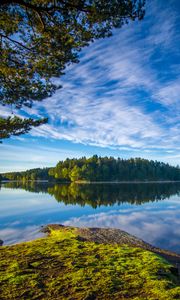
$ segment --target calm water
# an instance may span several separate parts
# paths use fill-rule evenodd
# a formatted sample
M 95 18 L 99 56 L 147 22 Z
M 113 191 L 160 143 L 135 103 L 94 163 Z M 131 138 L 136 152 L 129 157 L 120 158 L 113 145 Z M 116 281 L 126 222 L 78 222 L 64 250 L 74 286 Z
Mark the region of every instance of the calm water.
M 34 238 L 40 236 L 39 230 L 42 225 L 53 223 L 60 223 L 66 225 L 96 227 L 108 227 L 119 228 L 128 232 L 158 247 L 175 251 L 180 253 L 180 183 L 162 183 L 154 184 L 150 183 L 134 184 L 86 184 L 78 185 L 74 184 L 68 185 L 50 185 L 43 183 L 27 183 L 23 185 L 22 183 L 8 183 L 2 185 L 0 191 L 0 237 L 6 244 L 10 244 Z

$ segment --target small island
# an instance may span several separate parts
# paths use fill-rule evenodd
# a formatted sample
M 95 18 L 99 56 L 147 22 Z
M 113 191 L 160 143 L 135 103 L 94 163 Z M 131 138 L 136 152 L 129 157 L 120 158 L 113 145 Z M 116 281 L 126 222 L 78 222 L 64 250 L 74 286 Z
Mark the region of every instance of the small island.
M 171 166 L 167 163 L 139 158 L 134 158 L 126 159 L 110 157 L 102 157 L 95 155 L 89 158 L 84 157 L 80 158 L 67 159 L 63 161 L 59 161 L 55 167 L 51 168 L 38 168 L 20 172 L 9 172 L 0 174 L 0 180 L 30 181 L 43 181 L 70 182 L 82 183 L 93 182 L 112 182 L 116 183 L 123 182 L 163 182 L 180 181 L 180 170 L 179 166 Z

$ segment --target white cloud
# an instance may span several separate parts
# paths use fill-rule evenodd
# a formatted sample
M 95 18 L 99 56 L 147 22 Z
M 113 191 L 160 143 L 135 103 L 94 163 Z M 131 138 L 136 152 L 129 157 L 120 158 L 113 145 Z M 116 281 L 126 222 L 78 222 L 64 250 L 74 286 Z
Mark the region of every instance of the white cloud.
M 17 243 L 18 240 L 18 243 L 28 241 L 39 238 L 44 236 L 44 235 L 41 231 L 40 233 L 40 228 L 37 226 L 33 225 L 31 226 L 27 226 L 24 228 L 15 228 L 11 227 L 4 229 L 0 229 L 0 236 L 6 245 L 11 245 Z
M 72 158 L 75 156 L 82 156 L 85 154 L 82 152 L 77 150 L 76 152 L 72 150 L 64 148 L 63 149 L 49 145 L 50 146 L 41 146 L 37 144 L 37 140 L 33 141 L 32 140 L 32 144 L 27 144 L 23 141 L 21 142 L 21 146 L 15 145 L 10 145 L 5 143 L 1 144 L 0 148 L 1 158 L 2 161 L 0 167 L 0 172 L 19 171 L 26 170 L 30 168 L 43 167 L 51 167 L 55 165 L 59 160 L 64 159 L 68 156 L 68 157 Z M 37 146 L 33 147 L 33 144 Z
M 57 91 L 54 96 L 34 105 L 33 110 L 25 110 L 40 118 L 44 113 L 50 117 L 49 123 L 31 131 L 32 136 L 58 140 L 67 140 L 72 142 L 109 148 L 145 151 L 150 154 L 155 150 L 165 156 L 165 151 L 174 151 L 175 156 L 180 147 L 179 124 L 179 80 L 177 76 L 178 63 L 175 64 L 175 60 L 169 58 L 169 54 L 173 56 L 179 33 L 177 29 L 178 16 L 173 6 L 164 2 L 152 1 L 147 6 L 147 13 L 145 19 L 141 22 L 133 22 L 119 30 L 115 30 L 111 38 L 97 41 L 82 51 L 80 63 L 69 67 L 66 75 L 57 81 L 63 85 L 63 89 Z M 6 109 L 3 114 L 7 114 Z M 172 71 L 176 68 L 176 72 Z
M 167 106 L 173 105 L 176 109 L 180 109 L 180 104 L 179 106 L 180 100 L 180 79 L 179 79 L 172 82 L 170 82 L 166 85 L 161 88 L 158 93 L 157 96 L 162 103 Z
M 88 227 L 111 228 L 118 228 L 138 237 L 151 244 L 160 247 L 173 250 L 180 251 L 179 243 L 180 235 L 180 231 L 179 227 L 180 223 L 179 219 L 180 209 L 178 205 L 172 201 L 172 203 L 164 209 L 160 209 L 156 210 L 155 206 L 149 209 L 148 206 L 144 206 L 143 210 L 137 207 L 133 207 L 128 209 L 113 210 L 106 212 L 99 213 L 72 218 L 62 224 L 66 225 L 82 227 Z M 171 239 L 167 238 L 171 235 Z

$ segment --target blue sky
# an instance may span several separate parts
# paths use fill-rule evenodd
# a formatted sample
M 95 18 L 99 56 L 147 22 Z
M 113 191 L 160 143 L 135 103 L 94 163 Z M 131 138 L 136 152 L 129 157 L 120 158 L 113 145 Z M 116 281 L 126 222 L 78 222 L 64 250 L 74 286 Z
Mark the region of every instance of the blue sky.
M 0 171 L 21 170 L 30 168 L 55 165 L 57 161 L 69 157 L 90 156 L 94 154 L 128 158 L 133 157 L 141 157 L 168 162 L 174 165 L 180 164 L 180 87 L 180 2 L 176 0 L 147 0 L 146 9 L 146 16 L 142 22 L 134 22 L 114 31 L 114 35 L 110 38 L 97 41 L 81 52 L 79 64 L 68 67 L 64 76 L 56 80 L 64 86 L 52 96 L 41 103 L 35 104 L 31 110 L 17 112 L 21 115 L 32 114 L 36 117 L 49 116 L 49 123 L 33 130 L 29 134 L 7 140 L 0 146 Z M 4 106 L 1 110 L 1 115 L 6 116 L 11 112 Z

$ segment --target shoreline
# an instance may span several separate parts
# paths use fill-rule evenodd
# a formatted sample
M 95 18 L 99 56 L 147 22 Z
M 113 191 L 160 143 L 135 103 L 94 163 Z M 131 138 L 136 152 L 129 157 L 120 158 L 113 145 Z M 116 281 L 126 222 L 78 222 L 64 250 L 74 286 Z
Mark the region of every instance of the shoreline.
M 1 182 L 0 180 L 0 184 L 15 182 L 19 182 L 19 183 L 23 182 L 24 183 L 28 182 L 39 183 L 59 184 L 73 184 L 71 183 L 80 184 L 137 184 L 144 183 L 142 184 L 157 183 L 180 183 L 180 181 L 168 180 L 160 180 L 154 181 L 156 180 L 148 181 L 127 181 L 129 180 L 123 181 L 66 181 L 62 182 L 58 181 L 38 180 L 2 180 Z
M 72 300 L 114 300 L 127 299 L 131 300 L 144 299 L 156 299 L 160 300 L 169 299 L 174 300 L 180 298 L 180 278 L 177 263 L 180 259 L 180 255 L 156 248 L 133 236 L 124 231 L 117 229 L 95 228 L 81 228 L 51 224 L 42 229 L 46 236 L 32 241 L 10 246 L 4 246 L 0 247 L 0 293 L 3 300 L 23 300 L 30 299 L 57 300 L 61 299 Z M 177 260 L 170 262 L 169 257 Z M 169 256 L 165 259 L 164 254 Z
M 108 228 L 86 227 L 79 227 L 67 226 L 60 224 L 51 224 L 43 226 L 41 231 L 46 234 L 50 234 L 51 230 L 60 230 L 61 228 L 76 229 L 77 233 L 78 233 L 79 237 L 87 241 L 91 241 L 100 244 L 114 244 L 121 245 L 125 244 L 132 247 L 138 247 L 142 249 L 147 250 L 154 253 L 159 255 L 166 259 L 169 262 L 176 266 L 178 265 L 179 275 L 180 277 L 180 254 L 175 252 L 160 248 L 154 246 L 135 236 L 130 234 L 127 232 L 120 229 L 112 228 Z
M 30 240 L 18 242 L 13 244 L 4 245 L 3 240 L 0 240 L 0 247 L 14 247 L 25 243 L 34 242 L 38 239 L 42 239 L 48 237 L 51 231 L 51 230 L 55 230 L 68 229 L 72 229 L 77 231 L 79 237 L 83 240 L 94 242 L 98 244 L 112 244 L 123 245 L 125 244 L 131 247 L 137 247 L 154 253 L 164 258 L 170 263 L 177 267 L 179 275 L 180 277 L 180 254 L 172 251 L 156 247 L 133 235 L 125 231 L 120 229 L 115 228 L 83 227 L 78 227 L 68 226 L 61 224 L 48 224 L 40 227 L 42 228 L 38 231 L 44 235 Z
M 180 181 L 94 181 L 80 182 L 76 181 L 78 182 L 72 182 L 70 183 L 83 184 L 137 184 L 144 183 L 142 184 L 157 183 L 180 183 Z

